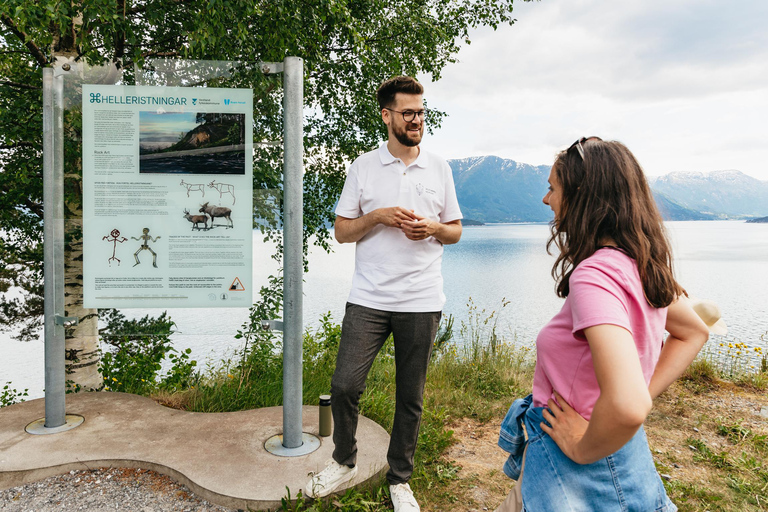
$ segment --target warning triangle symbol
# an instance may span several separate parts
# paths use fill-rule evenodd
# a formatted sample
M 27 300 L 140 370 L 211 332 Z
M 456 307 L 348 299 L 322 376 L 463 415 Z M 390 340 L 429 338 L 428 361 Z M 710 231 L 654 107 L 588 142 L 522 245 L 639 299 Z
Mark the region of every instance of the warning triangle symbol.
M 229 290 L 232 291 L 243 291 L 246 289 L 245 288 L 240 280 L 236 277 L 230 286 Z

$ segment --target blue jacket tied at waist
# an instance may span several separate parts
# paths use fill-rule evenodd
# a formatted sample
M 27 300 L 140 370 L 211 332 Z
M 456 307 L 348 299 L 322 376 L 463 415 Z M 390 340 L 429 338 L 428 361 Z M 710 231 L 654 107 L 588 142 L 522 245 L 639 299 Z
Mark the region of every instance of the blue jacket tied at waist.
M 546 407 L 532 407 L 532 394 L 513 402 L 502 423 L 498 443 L 501 448 L 510 454 L 503 467 L 504 473 L 520 484 L 525 510 L 544 512 L 671 512 L 678 510 L 667 496 L 662 482 L 656 470 L 644 431 L 642 426 L 631 440 L 616 452 L 591 464 L 578 464 L 567 457 L 547 434 L 541 430 L 540 423 L 544 421 L 543 412 Z M 525 477 L 520 481 L 523 457 L 527 446 Z
M 524 398 L 515 400 L 508 411 L 501 425 L 498 444 L 502 449 L 510 454 L 503 467 L 504 473 L 510 478 L 516 480 L 520 477 L 523 455 L 526 444 L 525 432 L 523 426 L 525 416 L 532 403 L 532 393 Z

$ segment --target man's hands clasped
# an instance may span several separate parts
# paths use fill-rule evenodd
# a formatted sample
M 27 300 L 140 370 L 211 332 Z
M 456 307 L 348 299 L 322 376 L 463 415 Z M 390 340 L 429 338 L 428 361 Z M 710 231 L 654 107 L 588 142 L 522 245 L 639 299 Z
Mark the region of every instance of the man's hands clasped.
M 376 217 L 375 216 L 376 223 L 382 224 L 389 227 L 401 228 L 403 222 L 412 221 L 416 218 L 413 211 L 399 206 L 394 206 L 396 207 L 382 208 L 375 211 Z
M 401 229 L 407 238 L 411 240 L 423 240 L 432 236 L 435 235 L 437 223 L 428 218 L 414 214 L 414 220 L 405 221 L 401 225 Z
M 398 207 L 383 208 L 377 211 L 378 219 L 379 223 L 383 224 L 390 227 L 400 228 L 407 238 L 411 240 L 423 240 L 434 235 L 436 231 L 436 223 L 430 219 L 419 215 L 410 210 L 397 206 Z

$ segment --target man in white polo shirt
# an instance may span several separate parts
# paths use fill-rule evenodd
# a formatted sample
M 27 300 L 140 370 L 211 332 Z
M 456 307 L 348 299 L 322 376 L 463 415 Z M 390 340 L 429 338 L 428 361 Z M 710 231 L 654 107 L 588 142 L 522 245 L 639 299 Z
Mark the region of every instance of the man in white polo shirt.
M 356 243 L 355 272 L 342 326 L 342 336 L 331 388 L 335 448 L 332 462 L 308 482 L 306 493 L 313 497 L 326 496 L 356 475 L 358 404 L 365 387 L 365 381 L 374 359 L 390 334 L 394 337 L 396 368 L 396 411 L 388 454 L 390 494 L 396 512 L 410 512 L 420 510 L 408 484 L 413 470 L 413 459 L 419 430 L 427 368 L 445 300 L 441 270 L 443 245 L 457 243 L 462 234 L 461 217 L 450 167 L 445 160 L 420 148 L 426 114 L 423 104 L 423 87 L 411 77 L 399 76 L 384 82 L 377 92 L 382 118 L 388 129 L 388 143 L 357 158 L 351 166 L 336 210 L 335 237 L 341 243 Z

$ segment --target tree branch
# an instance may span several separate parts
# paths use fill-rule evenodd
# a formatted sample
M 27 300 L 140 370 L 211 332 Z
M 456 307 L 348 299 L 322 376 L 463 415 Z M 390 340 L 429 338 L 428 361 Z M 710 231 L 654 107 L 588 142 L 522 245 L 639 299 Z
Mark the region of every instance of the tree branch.
M 25 147 L 35 147 L 35 144 L 28 142 L 20 141 L 22 142 L 18 142 L 10 144 L 4 144 L 0 145 L 0 150 L 5 150 L 18 148 Z
M 146 3 L 144 5 L 138 6 L 127 10 L 126 13 L 127 16 L 131 16 L 145 12 L 148 6 Z M 180 4 L 192 3 L 195 0 L 175 0 L 171 3 Z
M 41 203 L 34 202 L 26 198 L 24 201 L 24 206 L 28 208 L 31 212 L 38 216 L 40 219 L 44 219 L 44 209 Z
M 178 56 L 179 52 L 175 51 L 171 51 L 169 52 L 150 52 L 142 54 L 143 58 L 152 57 L 169 57 Z
M 26 197 L 20 200 L 20 206 L 27 208 L 31 212 L 41 219 L 45 218 L 44 217 L 44 211 L 43 204 L 39 202 L 33 202 L 30 198 Z M 0 199 L 6 202 L 7 198 L 6 195 L 11 190 L 7 184 L 3 184 L 0 188 Z
M 0 15 L 0 21 L 10 29 L 10 30 L 28 49 L 37 62 L 42 67 L 48 65 L 49 61 L 45 55 L 29 36 L 18 28 L 12 19 L 5 15 Z
M 122 59 L 124 55 L 125 47 L 125 39 L 126 35 L 125 31 L 121 31 L 115 35 L 115 41 L 114 46 L 115 50 L 113 60 L 119 67 L 122 65 Z M 118 0 L 117 9 L 118 7 L 118 16 L 122 15 L 124 23 L 126 19 L 126 4 L 125 0 Z
M 33 86 L 25 84 L 18 83 L 6 81 L 0 81 L 0 85 L 3 85 L 22 89 L 29 90 L 40 90 L 41 88 L 37 86 Z

